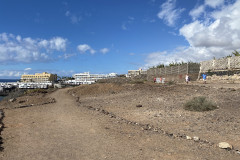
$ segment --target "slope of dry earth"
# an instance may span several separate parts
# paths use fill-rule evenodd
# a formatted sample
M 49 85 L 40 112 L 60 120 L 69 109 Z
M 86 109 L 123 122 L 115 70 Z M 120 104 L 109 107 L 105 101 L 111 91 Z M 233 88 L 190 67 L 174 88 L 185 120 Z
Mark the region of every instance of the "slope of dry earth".
M 179 94 L 179 89 L 185 93 L 188 90 L 192 90 L 208 91 L 205 88 L 192 86 L 187 87 L 177 86 L 166 86 L 123 84 L 125 85 L 105 84 L 95 84 L 97 85 L 82 86 L 72 89 L 61 89 L 48 95 L 46 98 L 51 97 L 57 101 L 53 103 L 23 108 L 4 109 L 5 116 L 3 120 L 5 127 L 2 133 L 4 150 L 0 154 L 2 160 L 7 160 L 70 159 L 128 159 L 176 159 L 180 160 L 193 159 L 209 159 L 213 160 L 226 159 L 239 159 L 239 155 L 230 151 L 223 150 L 213 146 L 204 143 L 191 141 L 178 137 L 171 136 L 162 133 L 149 130 L 142 130 L 141 126 L 130 123 L 131 121 L 158 126 L 166 130 L 188 133 L 187 127 L 184 123 L 196 123 L 195 127 L 189 133 L 198 133 L 199 138 L 204 135 L 198 130 L 200 125 L 202 125 L 209 120 L 213 120 L 214 127 L 216 122 L 208 115 L 223 116 L 224 120 L 219 121 L 224 124 L 227 123 L 228 118 L 224 111 L 224 105 L 220 105 L 218 112 L 216 111 L 205 113 L 193 113 L 182 110 L 181 105 L 185 100 L 194 95 Z M 226 131 L 229 135 L 228 140 L 233 137 L 239 138 L 235 131 L 231 132 Z M 230 107 L 231 113 L 236 112 L 236 108 L 233 103 Z M 216 95 L 209 95 L 217 100 L 222 100 Z M 173 99 L 174 93 L 188 97 L 174 96 L 177 99 Z M 238 91 L 229 91 L 229 95 L 233 92 L 238 93 Z M 138 104 L 142 104 L 140 108 L 135 107 Z M 105 114 L 109 111 L 114 114 Z M 166 95 L 167 90 L 171 95 Z M 233 119 L 237 124 L 238 119 Z M 94 107 L 99 108 L 99 110 L 94 109 Z M 206 128 L 203 127 L 202 133 Z M 234 118 L 235 114 L 230 116 Z M 117 117 L 123 117 L 121 120 Z M 215 140 L 219 140 L 218 136 Z M 199 122 L 197 121 L 200 116 Z

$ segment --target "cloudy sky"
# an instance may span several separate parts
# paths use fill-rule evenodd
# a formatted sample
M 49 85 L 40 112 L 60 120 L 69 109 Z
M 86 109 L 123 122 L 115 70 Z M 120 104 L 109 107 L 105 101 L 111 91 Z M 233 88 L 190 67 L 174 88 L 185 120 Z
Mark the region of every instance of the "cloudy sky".
M 233 50 L 240 50 L 240 0 L 62 0 L 0 0 L 0 78 L 18 78 L 23 74 L 29 74 L 46 71 L 52 73 L 56 73 L 61 76 L 70 76 L 75 73 L 85 72 L 88 71 L 92 73 L 109 73 L 114 72 L 120 74 L 127 73 L 127 70 L 142 68 L 146 68 L 160 64 L 167 64 L 171 62 L 191 61 L 196 62 L 218 58 L 231 54 Z

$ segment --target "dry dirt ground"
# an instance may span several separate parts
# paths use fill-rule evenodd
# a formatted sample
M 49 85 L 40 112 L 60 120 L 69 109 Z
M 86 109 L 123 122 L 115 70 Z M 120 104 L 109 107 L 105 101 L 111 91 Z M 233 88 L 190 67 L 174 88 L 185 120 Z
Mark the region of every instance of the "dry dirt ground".
M 194 84 L 185 85 L 185 84 L 170 85 L 150 84 L 120 84 L 104 83 L 77 87 L 73 88 L 60 89 L 42 97 L 53 100 L 56 103 L 41 104 L 42 101 L 36 102 L 39 105 L 29 105 L 24 108 L 10 107 L 5 106 L 3 124 L 4 122 L 4 128 L 1 134 L 3 141 L 2 147 L 5 149 L 0 153 L 0 159 L 6 160 L 59 159 L 80 159 L 85 160 L 89 159 L 93 160 L 104 159 L 135 159 L 144 160 L 148 159 L 153 160 L 163 159 L 182 160 L 202 159 L 217 160 L 223 159 L 240 160 L 240 154 L 236 151 L 240 149 L 240 121 L 239 117 L 240 113 L 240 87 L 235 85 L 224 85 L 208 84 L 204 85 Z M 197 96 L 205 96 L 217 104 L 219 108 L 213 111 L 203 112 L 193 112 L 184 110 L 183 105 L 186 101 Z M 233 145 L 234 149 L 229 151 L 217 147 L 219 142 L 227 142 Z M 186 135 L 192 137 L 196 136 L 201 139 L 197 141 L 186 139 Z

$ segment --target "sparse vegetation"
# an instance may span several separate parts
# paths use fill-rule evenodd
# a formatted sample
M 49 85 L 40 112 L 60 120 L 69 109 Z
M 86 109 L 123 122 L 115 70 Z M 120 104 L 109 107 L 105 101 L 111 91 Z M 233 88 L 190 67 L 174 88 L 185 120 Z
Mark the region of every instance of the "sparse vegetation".
M 233 54 L 228 55 L 225 57 L 222 58 L 227 58 L 235 56 L 240 56 L 240 54 L 237 50 L 233 50 L 235 51 L 231 53 Z
M 217 105 L 211 101 L 207 100 L 207 98 L 203 96 L 198 96 L 200 97 L 195 97 L 191 100 L 185 103 L 184 105 L 184 109 L 187 110 L 191 111 L 195 111 L 199 112 L 208 111 L 212 110 L 217 109 Z
M 231 53 L 235 56 L 240 56 L 240 54 L 237 50 L 233 50 L 235 51 Z
M 132 83 L 135 84 L 143 84 L 144 82 L 144 80 L 133 80 Z
M 157 68 L 164 68 L 166 66 L 164 64 L 160 64 L 155 67 Z
M 169 81 L 168 80 L 167 85 L 173 85 L 177 83 L 174 81 Z
M 181 61 L 183 62 L 172 62 L 168 65 L 171 66 L 177 66 L 186 64 L 188 63 Z
M 192 61 L 186 62 L 182 62 L 184 61 L 180 62 L 173 62 L 169 63 L 169 65 L 160 64 L 156 66 L 151 67 L 154 68 L 162 68 L 169 67 L 170 65 L 170 67 L 174 66 L 178 66 L 187 64 L 191 65 L 192 64 L 200 64 L 196 62 L 190 62 Z
M 41 89 L 37 88 L 39 89 L 29 89 L 24 92 L 24 94 L 28 94 L 41 93 L 48 93 L 46 89 Z

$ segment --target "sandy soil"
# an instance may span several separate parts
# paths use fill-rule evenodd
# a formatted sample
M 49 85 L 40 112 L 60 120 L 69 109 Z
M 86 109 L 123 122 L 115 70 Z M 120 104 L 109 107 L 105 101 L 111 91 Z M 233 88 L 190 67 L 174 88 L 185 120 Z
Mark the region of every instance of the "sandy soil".
M 210 159 L 208 160 L 230 159 L 235 160 L 240 159 L 240 155 L 236 152 L 240 147 L 240 124 L 239 114 L 240 91 L 237 86 L 235 90 L 228 87 L 206 85 L 200 86 L 195 84 L 185 85 L 184 84 L 176 85 L 136 84 L 93 84 L 95 85 L 81 86 L 70 89 L 60 89 L 44 97 L 54 99 L 55 103 L 39 105 L 34 105 L 30 107 L 9 109 L 4 109 L 4 118 L 3 122 L 5 127 L 1 134 L 3 141 L 4 150 L 0 153 L 1 159 L 7 160 L 50 159 L 141 159 L 180 159 L 184 160 L 189 159 Z M 183 104 L 193 97 L 203 95 L 216 102 L 219 107 L 217 110 L 206 112 L 192 112 L 183 110 Z M 225 141 L 234 146 L 234 150 L 229 151 L 218 148 L 217 143 Z M 201 137 L 199 141 L 187 140 L 185 135 Z M 135 107 L 138 105 L 142 105 L 142 107 Z

